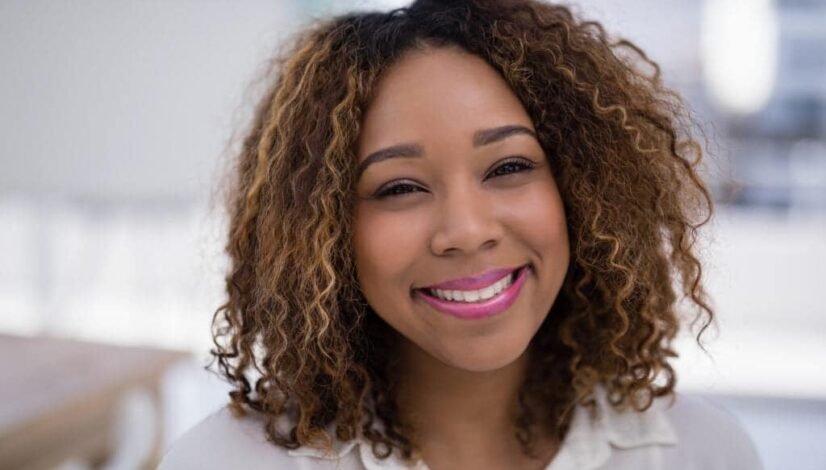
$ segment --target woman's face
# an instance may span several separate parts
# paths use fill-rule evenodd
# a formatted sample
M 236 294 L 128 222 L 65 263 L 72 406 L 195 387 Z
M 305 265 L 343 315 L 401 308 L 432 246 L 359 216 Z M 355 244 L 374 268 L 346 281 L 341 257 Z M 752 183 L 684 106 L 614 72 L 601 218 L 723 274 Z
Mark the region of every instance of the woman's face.
M 524 351 L 548 313 L 560 289 L 569 264 L 569 245 L 562 201 L 544 153 L 534 135 L 534 127 L 522 104 L 503 79 L 486 62 L 455 47 L 409 51 L 382 76 L 362 121 L 357 151 L 361 171 L 357 185 L 358 199 L 355 216 L 354 247 L 360 287 L 373 310 L 402 335 L 409 351 L 426 353 L 451 367 L 472 371 L 494 370 L 514 362 Z

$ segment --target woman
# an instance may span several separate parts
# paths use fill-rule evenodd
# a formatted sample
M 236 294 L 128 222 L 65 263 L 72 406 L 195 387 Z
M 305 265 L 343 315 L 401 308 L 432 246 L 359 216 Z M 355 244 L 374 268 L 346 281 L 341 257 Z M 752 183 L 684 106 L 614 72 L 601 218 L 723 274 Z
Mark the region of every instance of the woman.
M 598 23 L 579 21 L 566 8 L 529 0 L 420 1 L 388 13 L 355 13 L 328 20 L 303 33 L 282 63 L 271 91 L 262 102 L 241 153 L 230 205 L 228 300 L 214 317 L 215 357 L 221 374 L 233 384 L 229 409 L 215 413 L 171 447 L 163 468 L 343 468 L 754 469 L 760 466 L 748 437 L 728 415 L 698 400 L 676 395 L 670 343 L 681 325 L 675 303 L 682 297 L 695 308 L 703 330 L 714 318 L 701 285 L 701 267 L 692 249 L 697 231 L 711 216 L 712 202 L 696 171 L 701 156 L 675 94 L 663 87 L 657 66 L 629 41 L 612 42 Z

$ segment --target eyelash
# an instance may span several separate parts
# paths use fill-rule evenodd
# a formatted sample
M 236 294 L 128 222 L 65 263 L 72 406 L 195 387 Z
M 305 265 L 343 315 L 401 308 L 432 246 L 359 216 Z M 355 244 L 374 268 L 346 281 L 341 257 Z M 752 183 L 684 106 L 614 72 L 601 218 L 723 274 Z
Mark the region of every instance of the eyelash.
M 513 158 L 503 162 L 488 173 L 488 176 L 505 176 L 535 169 L 535 164 L 523 158 Z M 402 182 L 383 187 L 376 191 L 374 196 L 378 199 L 401 196 L 415 192 L 412 190 L 407 190 L 400 192 L 393 192 L 399 188 L 412 188 L 415 190 L 422 189 L 418 186 Z M 517 165 L 519 169 L 503 174 L 495 174 L 501 169 L 509 165 Z

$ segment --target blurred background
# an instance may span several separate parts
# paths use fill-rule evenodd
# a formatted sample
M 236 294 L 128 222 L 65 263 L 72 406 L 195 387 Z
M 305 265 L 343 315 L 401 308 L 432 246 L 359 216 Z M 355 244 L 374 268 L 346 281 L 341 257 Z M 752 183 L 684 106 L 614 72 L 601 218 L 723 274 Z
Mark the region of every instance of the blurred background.
M 257 81 L 281 41 L 316 17 L 357 8 L 390 9 L 405 1 L 107 1 L 1 0 L 0 5 L 0 353 L 5 359 L 0 367 L 0 468 L 149 468 L 171 441 L 226 401 L 227 385 L 202 370 L 209 357 L 211 316 L 223 299 L 225 217 L 215 190 L 262 87 Z M 574 3 L 575 11 L 638 43 L 663 69 L 665 81 L 683 95 L 710 140 L 705 171 L 717 201 L 717 212 L 703 239 L 704 272 L 719 324 L 706 337 L 707 355 L 697 348 L 688 330 L 677 342 L 679 391 L 705 396 L 734 413 L 750 433 L 768 469 L 825 469 L 826 457 L 826 309 L 822 301 L 826 277 L 826 0 L 584 0 Z

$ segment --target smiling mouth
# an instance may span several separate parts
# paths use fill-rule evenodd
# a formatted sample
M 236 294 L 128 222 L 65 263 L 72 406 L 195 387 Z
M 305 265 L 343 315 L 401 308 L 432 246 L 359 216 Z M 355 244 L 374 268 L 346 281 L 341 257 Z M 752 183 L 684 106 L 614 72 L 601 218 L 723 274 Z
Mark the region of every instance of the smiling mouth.
M 489 318 L 503 314 L 508 311 L 518 298 L 527 279 L 529 266 L 525 265 L 504 276 L 498 281 L 482 289 L 472 290 L 442 290 L 430 288 L 420 288 L 413 291 L 415 297 L 422 301 L 432 309 L 440 313 L 464 320 L 472 320 Z

